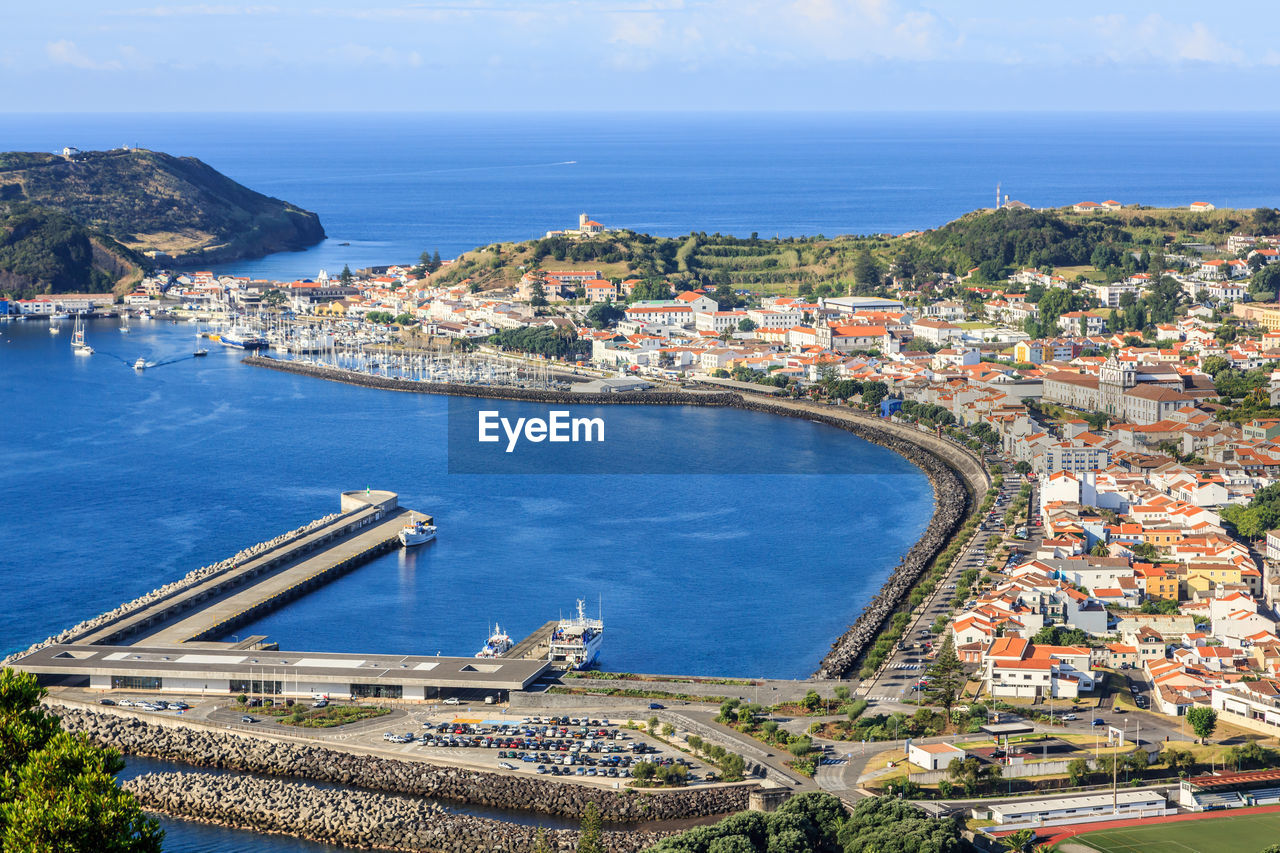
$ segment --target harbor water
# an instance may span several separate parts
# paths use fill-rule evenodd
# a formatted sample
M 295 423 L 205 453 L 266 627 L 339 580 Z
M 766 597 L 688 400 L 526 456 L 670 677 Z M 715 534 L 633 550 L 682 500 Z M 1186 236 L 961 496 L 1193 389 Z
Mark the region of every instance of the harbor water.
M 517 639 L 586 600 L 589 615 L 602 612 L 607 628 L 600 664 L 608 670 L 742 676 L 805 677 L 924 529 L 933 509 L 931 486 L 921 472 L 896 454 L 828 426 L 743 411 L 684 407 L 606 407 L 611 430 L 634 438 L 607 446 L 622 470 L 658 471 L 644 474 L 452 475 L 449 454 L 463 452 L 446 440 L 449 398 L 365 389 L 242 365 L 242 351 L 214 346 L 207 358 L 193 359 L 194 325 L 134 320 L 131 335 L 120 335 L 116 320 L 93 320 L 86 335 L 97 354 L 75 358 L 64 336 L 50 336 L 41 320 L 0 326 L 0 406 L 12 414 L 0 483 L 15 497 L 0 558 L 0 582 L 24 593 L 25 605 L 0 612 L 0 649 L 16 650 L 209 563 L 337 509 L 339 490 L 369 486 L 397 491 L 404 506 L 433 514 L 441 532 L 435 543 L 385 556 L 238 631 L 240 635 L 266 634 L 287 649 L 473 655 L 497 625 Z M 547 470 L 569 469 L 576 445 L 558 445 L 566 459 Z M 139 356 L 156 366 L 140 372 L 130 367 Z M 662 463 L 656 467 L 629 466 L 633 457 Z

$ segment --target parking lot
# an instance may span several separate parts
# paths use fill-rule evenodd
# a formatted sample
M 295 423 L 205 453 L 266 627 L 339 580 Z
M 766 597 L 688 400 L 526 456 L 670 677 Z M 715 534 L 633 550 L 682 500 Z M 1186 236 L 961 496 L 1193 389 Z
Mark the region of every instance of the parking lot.
M 415 711 L 396 721 L 398 727 L 377 732 L 372 730 L 354 735 L 348 742 L 365 745 L 375 745 L 422 757 L 487 769 L 550 776 L 574 777 L 586 781 L 624 783 L 635 776 L 635 767 L 643 762 L 657 767 L 683 765 L 689 785 L 718 781 L 714 769 L 704 768 L 700 762 L 636 729 L 628 729 L 617 721 L 601 718 L 559 716 L 488 719 L 481 715 L 457 715 Z

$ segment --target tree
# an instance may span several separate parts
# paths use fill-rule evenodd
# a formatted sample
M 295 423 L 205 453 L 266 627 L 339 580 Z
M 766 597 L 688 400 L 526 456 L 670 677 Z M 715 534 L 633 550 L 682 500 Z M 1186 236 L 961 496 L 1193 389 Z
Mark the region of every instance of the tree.
M 349 266 L 344 264 L 344 266 L 339 278 L 339 281 L 342 286 L 351 286 L 353 282 L 354 278 Z
M 157 823 L 144 815 L 133 796 L 116 785 L 114 777 L 125 765 L 117 752 L 92 745 L 85 737 L 61 731 L 59 721 L 37 705 L 45 693 L 33 675 L 5 668 L 0 676 L 0 850 L 64 851 L 99 850 L 114 853 L 159 853 L 163 832 Z
M 947 768 L 948 776 L 962 784 L 967 796 L 972 796 L 986 787 L 1001 776 L 1001 768 L 997 765 L 985 765 L 974 757 L 952 759 Z
M 644 782 L 650 781 L 654 776 L 657 766 L 650 762 L 638 762 L 638 763 L 631 768 L 632 774 L 637 781 Z
M 533 853 L 552 853 L 546 835 L 545 828 L 539 827 L 536 832 L 535 839 L 535 845 Z
M 929 680 L 926 696 L 931 704 L 940 705 L 944 710 L 945 719 L 950 720 L 951 710 L 965 687 L 966 679 L 963 666 L 956 653 L 953 637 L 949 634 L 945 637 L 935 660 L 927 669 Z
M 1012 833 L 1002 838 L 1003 843 L 1009 846 L 1010 850 L 1023 851 L 1036 839 L 1037 835 L 1035 829 L 1027 828 Z
M 1169 769 L 1173 773 L 1180 775 L 1190 772 L 1196 766 L 1196 759 L 1191 751 L 1183 747 L 1169 746 L 1160 753 L 1160 759 Z
M 1029 474 L 1032 470 L 1032 466 L 1024 460 L 1018 462 L 1013 466 L 1013 470 L 1017 473 L 1023 475 Z
M 530 299 L 530 305 L 534 307 L 542 307 L 549 304 L 546 295 L 545 287 L 542 279 L 538 278 L 532 282 L 530 289 L 531 298 Z
M 658 733 L 660 726 L 660 722 L 658 717 L 655 715 L 649 718 L 647 725 L 650 733 L 655 735 Z
M 262 302 L 271 309 L 275 310 L 287 302 L 287 297 L 280 289 L 271 288 L 262 296 Z
M 593 305 L 586 313 L 586 319 L 594 328 L 604 329 L 616 323 L 625 316 L 624 311 L 611 302 L 600 302 Z
M 1076 758 L 1068 763 L 1067 768 L 1068 780 L 1071 786 L 1076 787 L 1082 785 L 1089 775 L 1090 771 L 1088 760 L 1084 758 Z
M 854 263 L 853 271 L 855 286 L 855 290 L 866 293 L 875 290 L 881 286 L 881 275 L 879 267 L 869 250 L 864 249 L 858 255 Z
M 598 808 L 594 801 L 588 804 L 580 825 L 578 843 L 576 849 L 577 853 L 604 853 L 604 847 L 602 833 L 602 823 Z
M 1186 716 L 1189 725 L 1202 743 L 1212 736 L 1216 728 L 1218 719 L 1217 712 L 1212 708 L 1205 706 L 1195 706 L 1187 711 Z
M 739 321 L 738 326 L 739 331 L 744 332 L 749 332 L 754 331 L 757 327 L 756 323 L 749 318 L 744 318 Z
M 803 757 L 813 751 L 812 738 L 803 735 L 790 742 L 787 746 L 789 752 L 797 758 Z

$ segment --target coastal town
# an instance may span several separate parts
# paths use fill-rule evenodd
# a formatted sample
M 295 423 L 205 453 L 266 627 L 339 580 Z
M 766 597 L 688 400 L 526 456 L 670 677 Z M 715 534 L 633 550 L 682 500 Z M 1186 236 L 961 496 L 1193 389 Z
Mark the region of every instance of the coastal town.
M 898 791 L 937 811 L 939 802 L 968 814 L 971 827 L 995 837 L 1054 837 L 1056 828 L 1280 803 L 1280 601 L 1280 304 L 1275 303 L 1280 233 L 1232 233 L 1221 243 L 1095 254 L 1097 264 L 1066 275 L 1049 265 L 905 276 L 889 261 L 873 292 L 763 292 L 721 284 L 679 288 L 652 277 L 611 277 L 590 262 L 520 269 L 514 286 L 493 286 L 426 252 L 420 261 L 286 282 L 201 271 L 155 271 L 128 294 L 58 294 L 0 302 L 5 319 L 56 322 L 75 314 L 182 316 L 211 329 L 251 329 L 250 344 L 225 334 L 224 343 L 324 366 L 345 351 L 462 353 L 502 363 L 538 364 L 570 390 L 627 394 L 693 389 L 753 395 L 853 413 L 944 440 L 983 461 L 991 484 L 969 537 L 941 567 L 944 582 L 913 594 L 851 674 L 853 682 L 810 727 L 791 727 L 810 757 L 760 773 L 796 773 L 841 797 Z M 547 232 L 546 240 L 590 241 L 613 232 L 583 213 L 576 228 Z M 394 358 L 344 368 L 390 375 Z M 1111 201 L 1074 205 L 1075 214 L 1114 209 Z M 1116 767 L 1132 785 L 1117 793 Z

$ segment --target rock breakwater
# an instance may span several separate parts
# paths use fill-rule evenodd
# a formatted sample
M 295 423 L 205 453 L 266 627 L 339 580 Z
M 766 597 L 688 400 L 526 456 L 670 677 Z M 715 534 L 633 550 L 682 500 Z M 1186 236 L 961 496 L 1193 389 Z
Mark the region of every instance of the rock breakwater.
M 525 853 L 536 849 L 539 833 L 535 827 L 462 814 L 414 798 L 361 791 L 332 792 L 297 782 L 230 775 L 186 773 L 149 773 L 124 782 L 123 787 L 135 795 L 145 810 L 246 830 L 289 835 L 315 841 L 357 848 L 450 853 L 473 853 L 480 850 Z M 619 831 L 603 833 L 605 848 L 616 853 L 635 853 L 653 844 L 669 833 Z M 576 850 L 579 833 L 571 830 L 546 830 L 543 837 L 549 850 Z
M 594 802 L 605 821 L 624 823 L 720 815 L 746 809 L 751 786 L 637 792 L 479 771 L 344 751 L 317 745 L 276 740 L 184 725 L 169 720 L 165 726 L 127 715 L 51 705 L 51 709 L 62 718 L 63 727 L 123 753 L 175 761 L 191 765 L 272 776 L 288 777 L 355 787 L 375 792 L 421 796 L 505 809 L 531 811 L 578 819 L 585 814 L 588 804 Z

